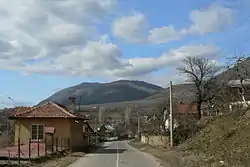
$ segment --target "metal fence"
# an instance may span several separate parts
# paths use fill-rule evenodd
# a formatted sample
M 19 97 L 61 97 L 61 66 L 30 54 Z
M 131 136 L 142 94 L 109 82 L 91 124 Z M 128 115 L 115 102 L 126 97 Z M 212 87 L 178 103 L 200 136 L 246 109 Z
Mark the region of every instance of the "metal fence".
M 56 137 L 51 140 L 46 139 L 46 138 L 42 141 L 36 140 L 38 141 L 33 141 L 29 138 L 28 144 L 21 144 L 20 138 L 19 140 L 18 138 L 17 145 L 0 149 L 0 161 L 8 161 L 8 163 L 15 161 L 19 164 L 23 161 L 31 161 L 40 159 L 44 157 L 48 157 L 51 155 L 65 152 L 70 150 L 70 140 L 67 138 L 58 138 Z

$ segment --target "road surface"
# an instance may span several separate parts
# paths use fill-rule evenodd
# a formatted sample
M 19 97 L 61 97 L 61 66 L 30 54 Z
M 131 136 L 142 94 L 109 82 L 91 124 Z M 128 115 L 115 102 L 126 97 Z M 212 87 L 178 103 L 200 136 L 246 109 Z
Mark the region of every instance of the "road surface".
M 86 156 L 79 159 L 69 166 L 70 167 L 160 167 L 160 163 L 153 157 L 148 154 L 139 151 L 135 149 L 128 145 L 126 141 L 113 141 L 115 142 L 110 142 L 104 143 L 103 147 L 94 153 L 87 154 Z

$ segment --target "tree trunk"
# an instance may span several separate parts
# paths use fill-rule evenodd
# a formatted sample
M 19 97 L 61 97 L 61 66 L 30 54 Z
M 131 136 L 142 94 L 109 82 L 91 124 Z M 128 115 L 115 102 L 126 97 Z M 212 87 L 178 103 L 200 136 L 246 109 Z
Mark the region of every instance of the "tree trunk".
M 201 102 L 197 102 L 197 106 L 198 118 L 200 121 L 201 117 L 201 105 L 202 103 Z

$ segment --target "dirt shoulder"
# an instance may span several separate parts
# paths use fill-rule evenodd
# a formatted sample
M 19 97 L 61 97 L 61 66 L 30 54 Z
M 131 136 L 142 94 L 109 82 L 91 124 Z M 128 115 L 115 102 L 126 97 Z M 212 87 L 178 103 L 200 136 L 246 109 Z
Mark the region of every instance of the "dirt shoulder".
M 71 164 L 79 158 L 85 156 L 85 153 L 81 152 L 73 152 L 75 153 L 71 153 L 63 157 L 56 158 L 43 162 L 42 162 L 38 164 L 37 163 L 32 165 L 31 167 L 66 167 Z
M 217 116 L 209 120 L 202 129 L 201 129 L 181 144 L 171 149 L 158 148 L 153 146 L 142 144 L 139 142 L 134 141 L 130 144 L 136 148 L 141 150 L 152 154 L 160 159 L 164 161 L 172 167 L 218 167 L 222 166 L 229 167 L 250 167 L 250 111 L 248 108 L 247 110 L 238 110 L 234 112 L 229 113 Z
M 213 167 L 219 167 L 224 166 L 223 162 L 216 161 L 203 155 L 197 155 L 187 152 L 179 150 L 181 149 L 175 148 L 170 150 L 168 149 L 160 148 L 156 147 L 146 144 L 144 144 L 139 141 L 131 141 L 129 144 L 135 148 L 141 151 L 149 153 L 163 161 L 162 162 L 162 165 L 165 167 Z

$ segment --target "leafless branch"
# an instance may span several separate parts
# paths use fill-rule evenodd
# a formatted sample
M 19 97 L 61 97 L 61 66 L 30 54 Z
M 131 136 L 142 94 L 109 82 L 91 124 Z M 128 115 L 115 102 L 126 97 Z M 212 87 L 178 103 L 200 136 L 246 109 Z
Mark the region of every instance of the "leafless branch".
M 202 103 L 212 99 L 214 97 L 214 93 L 211 91 L 214 86 L 215 76 L 220 69 L 219 67 L 212 63 L 207 59 L 198 57 L 187 57 L 182 61 L 182 65 L 178 68 L 177 69 L 181 74 L 185 74 L 191 82 L 193 82 L 196 88 L 196 95 L 197 105 L 198 115 L 200 119 L 201 117 L 201 107 Z

